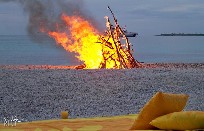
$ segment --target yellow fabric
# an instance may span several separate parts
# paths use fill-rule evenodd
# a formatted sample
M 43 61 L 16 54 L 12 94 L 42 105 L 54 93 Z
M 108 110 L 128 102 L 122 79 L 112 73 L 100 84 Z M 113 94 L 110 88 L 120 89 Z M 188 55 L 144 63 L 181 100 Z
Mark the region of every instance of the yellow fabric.
M 142 110 L 140 112 L 134 123 L 131 128 L 133 130 L 142 130 L 151 129 L 155 129 L 156 128 L 149 124 L 152 120 L 160 116 L 168 114 L 174 112 L 182 111 L 185 106 L 188 99 L 188 95 L 182 94 L 171 94 L 159 92 L 158 92 L 148 101 L 150 102 L 146 103 Z
M 88 118 L 68 119 L 51 120 L 37 121 L 21 123 L 17 123 L 16 127 L 4 127 L 4 125 L 2 124 L 0 124 L 0 131 L 45 131 L 128 131 L 134 121 L 135 117 L 137 117 L 137 115 L 126 115 L 122 116 L 106 117 Z
M 168 114 L 167 115 L 161 116 L 153 120 L 150 124 L 158 128 L 163 129 L 180 130 L 187 130 L 200 129 L 204 129 L 204 112 L 198 111 L 187 111 L 185 112 L 176 112 Z

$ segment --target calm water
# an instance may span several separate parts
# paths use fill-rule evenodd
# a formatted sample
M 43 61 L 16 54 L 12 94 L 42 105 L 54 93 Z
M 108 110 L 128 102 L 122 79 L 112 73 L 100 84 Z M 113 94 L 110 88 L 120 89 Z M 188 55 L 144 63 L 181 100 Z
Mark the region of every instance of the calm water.
M 175 36 L 173 37 L 169 36 L 165 37 L 157 36 L 140 36 L 135 39 L 131 39 L 132 42 L 134 46 L 135 52 L 134 56 L 140 61 L 147 62 L 170 62 L 177 63 L 175 62 L 192 63 L 200 63 L 204 62 L 204 37 L 192 37 L 194 36 L 187 37 Z
M 182 62 L 187 63 L 204 62 L 204 37 L 169 37 L 147 36 L 140 36 L 136 38 L 131 38 L 130 40 L 133 45 L 135 51 L 134 55 L 137 60 L 144 62 Z M 40 64 L 63 65 L 73 65 L 77 64 L 77 62 L 72 55 L 56 45 L 51 39 L 45 39 L 43 43 L 39 42 L 34 42 L 27 36 L 0 36 L 0 64 L 13 64 L 17 65 L 22 64 L 33 64 L 37 65 Z

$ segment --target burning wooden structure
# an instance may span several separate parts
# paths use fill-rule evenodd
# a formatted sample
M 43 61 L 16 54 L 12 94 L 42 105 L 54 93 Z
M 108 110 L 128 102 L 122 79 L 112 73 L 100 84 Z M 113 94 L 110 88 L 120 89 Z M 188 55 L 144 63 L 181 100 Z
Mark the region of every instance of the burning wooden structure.
M 58 28 L 60 23 L 56 23 L 55 27 L 51 30 L 42 27 L 42 31 L 47 34 L 56 41 L 57 45 L 62 46 L 66 51 L 73 52 L 78 60 L 85 64 L 76 67 L 76 69 L 102 69 L 100 68 L 113 69 L 134 68 L 141 67 L 141 65 L 138 61 L 134 59 L 133 54 L 133 50 L 124 32 L 118 23 L 116 18 L 110 7 L 108 7 L 114 19 L 114 27 L 111 23 L 110 20 L 106 15 L 106 25 L 107 29 L 105 34 L 101 33 L 91 24 L 90 20 L 78 15 L 68 15 L 62 12 L 61 18 L 61 22 L 64 23 L 63 29 Z
M 97 42 L 102 44 L 102 52 L 104 61 L 102 61 L 99 67 L 100 68 L 106 68 L 106 63 L 108 60 L 112 60 L 116 62 L 115 63 L 114 67 L 118 69 L 127 68 L 137 68 L 142 66 L 141 63 L 136 60 L 135 59 L 133 56 L 133 50 L 131 47 L 131 43 L 130 45 L 129 41 L 124 32 L 118 23 L 118 22 L 114 14 L 109 6 L 108 7 L 113 17 L 114 21 L 114 27 L 111 23 L 109 17 L 105 16 L 106 22 L 106 26 L 107 28 L 106 33 L 106 37 L 102 36 L 99 37 L 99 42 Z M 105 47 L 110 49 L 111 50 L 115 50 L 112 55 L 109 50 L 104 50 Z M 112 56 L 116 55 L 117 57 L 115 58 Z

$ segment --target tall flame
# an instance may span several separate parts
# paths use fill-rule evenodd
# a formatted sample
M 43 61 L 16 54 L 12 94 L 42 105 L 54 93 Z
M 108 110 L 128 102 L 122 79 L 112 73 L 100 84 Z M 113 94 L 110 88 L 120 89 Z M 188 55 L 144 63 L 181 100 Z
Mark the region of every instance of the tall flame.
M 70 52 L 74 52 L 78 54 L 77 55 L 76 57 L 81 61 L 83 61 L 86 66 L 86 68 L 98 68 L 103 58 L 102 53 L 102 45 L 97 43 L 99 36 L 99 32 L 87 21 L 78 16 L 68 16 L 64 14 L 63 14 L 61 18 L 66 24 L 67 32 L 57 32 L 59 31 L 51 32 L 53 31 L 48 32 L 49 35 L 54 38 L 59 45 L 60 45 L 66 50 Z

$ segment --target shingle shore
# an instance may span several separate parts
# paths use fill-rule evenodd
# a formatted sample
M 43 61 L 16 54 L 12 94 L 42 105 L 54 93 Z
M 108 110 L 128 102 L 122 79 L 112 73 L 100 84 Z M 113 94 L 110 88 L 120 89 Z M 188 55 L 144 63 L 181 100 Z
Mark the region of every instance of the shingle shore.
M 0 121 L 3 121 L 3 117 L 10 117 L 15 115 L 23 121 L 28 121 L 60 118 L 60 111 L 69 111 L 69 118 L 104 116 L 108 116 L 130 114 L 138 113 L 140 108 L 158 91 L 173 93 L 184 93 L 190 96 L 185 110 L 200 110 L 204 111 L 204 64 L 146 64 L 146 68 L 114 70 L 110 69 L 108 70 L 104 69 L 98 70 L 78 70 L 63 68 L 52 68 L 52 66 L 32 66 L 12 66 L 0 66 Z

